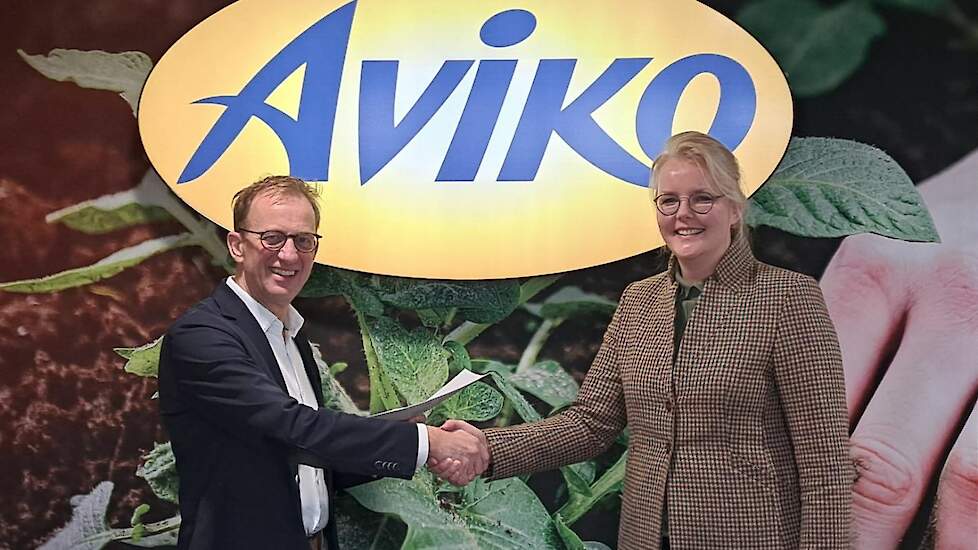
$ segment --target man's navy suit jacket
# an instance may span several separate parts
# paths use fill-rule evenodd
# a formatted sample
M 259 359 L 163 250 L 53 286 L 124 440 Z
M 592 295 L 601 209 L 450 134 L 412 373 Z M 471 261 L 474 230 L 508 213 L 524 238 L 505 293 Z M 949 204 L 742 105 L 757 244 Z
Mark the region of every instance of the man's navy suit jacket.
M 415 424 L 385 421 L 303 406 L 288 395 L 282 374 L 265 334 L 245 305 L 223 281 L 210 297 L 197 304 L 174 323 L 163 339 L 159 372 L 159 398 L 162 420 L 171 438 L 179 479 L 179 505 L 182 518 L 178 549 L 309 549 L 304 529 L 296 475 L 298 462 L 327 468 L 327 479 L 341 487 L 383 476 L 411 478 L 417 464 L 418 436 Z M 320 378 L 309 343 L 300 330 L 295 340 L 320 406 L 322 402 Z M 336 542 L 331 500 L 327 541 L 334 549 Z

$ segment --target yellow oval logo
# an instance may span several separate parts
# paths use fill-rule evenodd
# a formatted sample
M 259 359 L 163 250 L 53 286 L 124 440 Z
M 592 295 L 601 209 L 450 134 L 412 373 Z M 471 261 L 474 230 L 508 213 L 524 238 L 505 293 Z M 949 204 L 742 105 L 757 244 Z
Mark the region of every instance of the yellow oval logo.
M 150 74 L 140 102 L 139 125 L 145 148 L 159 174 L 186 203 L 225 228 L 231 225 L 230 199 L 239 188 L 268 174 L 290 174 L 323 185 L 323 241 L 316 260 L 330 265 L 375 273 L 428 278 L 478 279 L 526 276 L 579 269 L 628 257 L 662 245 L 645 187 L 650 164 L 670 134 L 691 129 L 708 132 L 733 150 L 742 164 L 747 192 L 752 192 L 774 171 L 790 138 L 792 110 L 789 88 L 775 61 L 744 29 L 694 0 L 655 3 L 599 0 L 500 2 L 358 0 L 354 2 L 240 0 L 202 22 L 173 45 Z

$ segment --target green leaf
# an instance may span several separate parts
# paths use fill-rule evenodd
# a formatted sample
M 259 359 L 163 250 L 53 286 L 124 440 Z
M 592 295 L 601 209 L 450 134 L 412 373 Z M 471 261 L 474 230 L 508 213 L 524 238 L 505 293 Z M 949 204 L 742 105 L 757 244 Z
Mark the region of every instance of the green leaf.
M 314 298 L 344 295 L 347 290 L 348 283 L 342 270 L 316 263 L 313 268 L 309 278 L 303 288 L 300 292 L 299 296 L 305 298 Z
M 877 5 L 893 7 L 934 15 L 938 14 L 947 7 L 949 0 L 874 0 Z
M 575 400 L 579 389 L 576 381 L 555 361 L 547 360 L 536 364 L 528 368 L 511 375 L 508 380 L 516 387 L 542 400 L 555 409 L 568 405 Z
M 524 308 L 535 315 L 549 319 L 562 319 L 579 317 L 591 315 L 611 316 L 617 307 L 617 302 L 596 294 L 584 292 L 576 286 L 567 286 L 560 289 L 544 300 L 543 304 L 525 304 Z
M 440 501 L 436 494 L 435 483 L 430 473 L 420 472 L 411 480 L 383 479 L 347 490 L 364 506 L 376 512 L 396 515 L 408 525 L 408 533 L 402 548 L 406 550 L 465 549 L 523 550 L 530 549 L 560 549 L 561 543 L 552 519 L 535 494 L 521 480 L 513 478 L 489 483 L 476 479 L 473 487 L 463 491 L 461 501 L 457 503 Z
M 131 527 L 133 528 L 131 537 L 134 542 L 140 542 L 145 532 L 145 526 L 142 521 L 142 517 L 150 510 L 150 505 L 143 503 L 136 507 L 133 512 L 130 522 Z
M 480 281 L 458 281 L 397 278 L 387 278 L 385 284 L 387 291 L 381 295 L 381 299 L 386 303 L 401 309 L 422 310 L 458 308 L 457 315 L 460 319 L 478 323 L 494 323 L 506 317 L 517 307 L 520 297 L 520 286 L 517 280 Z
M 158 370 L 162 337 L 151 342 L 135 348 L 113 348 L 114 352 L 127 360 L 124 368 L 125 372 L 139 376 L 146 377 L 158 377 Z
M 457 310 L 454 308 L 434 308 L 430 309 L 419 309 L 415 311 L 424 326 L 432 328 L 440 327 L 448 323 L 449 319 L 453 318 Z
M 370 321 L 370 338 L 380 364 L 398 392 L 411 405 L 425 400 L 446 382 L 448 375 L 448 359 L 450 352 L 443 347 L 439 338 L 430 329 L 418 328 L 409 332 L 396 321 L 385 317 L 381 317 Z
M 142 518 L 150 509 L 150 505 L 143 503 L 136 507 L 133 512 L 130 522 L 130 526 L 142 525 Z
M 314 298 L 330 296 L 344 296 L 353 308 L 366 315 L 373 317 L 378 317 L 384 314 L 384 306 L 369 283 L 369 277 L 360 273 L 319 264 L 315 264 L 309 279 L 298 296 L 305 298 Z
M 461 344 L 455 341 L 447 341 L 442 345 L 448 350 L 451 355 L 449 361 L 449 372 L 452 377 L 463 370 L 471 370 L 472 366 L 472 362 L 465 347 Z
M 516 387 L 511 384 L 504 376 L 494 371 L 490 371 L 490 375 L 494 381 L 497 387 L 510 402 L 513 408 L 524 422 L 534 422 L 542 419 L 542 416 L 537 412 Z
M 760 41 L 773 55 L 787 76 L 792 92 L 798 97 L 809 97 L 830 91 L 847 79 L 864 63 L 870 43 L 885 32 L 885 24 L 866 2 L 859 0 L 849 0 L 826 8 L 813 0 L 753 0 L 738 13 L 737 21 Z
M 498 373 L 504 376 L 508 376 L 516 369 L 515 365 L 508 365 L 494 360 L 482 359 L 471 359 L 471 371 L 481 374 L 492 372 Z
M 557 513 L 553 517 L 556 528 L 567 550 L 612 550 L 606 545 L 599 542 L 583 542 L 580 538 L 563 520 Z
M 163 500 L 174 503 L 178 503 L 178 479 L 175 461 L 172 451 L 172 447 L 170 442 L 164 443 L 154 443 L 154 448 L 145 458 L 143 464 L 138 467 L 136 475 L 146 480 L 150 487 L 157 496 Z
M 196 243 L 188 234 L 182 234 L 149 240 L 134 246 L 116 252 L 90 266 L 72 269 L 40 278 L 0 283 L 0 290 L 8 292 L 27 293 L 49 293 L 87 285 L 114 276 L 129 267 L 136 265 L 157 254 L 180 247 Z
M 115 538 L 115 534 L 106 523 L 106 513 L 113 488 L 113 482 L 104 481 L 98 484 L 88 495 L 78 495 L 71 498 L 72 516 L 68 524 L 56 532 L 54 536 L 40 547 L 41 550 L 99 550 L 106 544 Z
M 594 461 L 586 461 L 562 467 L 561 472 L 571 494 L 577 493 L 584 496 L 590 496 L 591 492 L 590 485 L 594 480 L 596 474 L 597 466 Z
M 837 237 L 867 232 L 904 240 L 932 242 L 940 240 L 934 224 L 918 192 L 909 178 L 896 162 L 883 152 L 871 146 L 847 140 L 822 138 L 793 138 L 784 158 L 771 178 L 751 198 L 746 220 L 749 225 L 768 225 L 803 237 Z
M 406 534 L 406 526 L 394 516 L 372 512 L 361 505 L 351 495 L 339 493 L 336 498 L 330 501 L 330 506 L 334 506 L 338 540 L 340 548 L 353 550 L 358 549 L 383 550 L 399 550 Z
M 314 343 L 310 342 L 314 358 L 320 373 L 324 408 L 336 410 L 350 414 L 363 415 L 368 413 L 359 409 L 347 392 L 335 377 L 334 368 L 338 365 L 346 365 L 339 362 L 330 367 L 322 357 L 319 345 Z
M 626 471 L 628 451 L 624 451 L 614 465 L 613 465 L 595 482 L 591 485 L 589 491 L 571 491 L 568 500 L 557 512 L 569 526 L 573 524 L 602 499 L 609 494 L 620 493 L 623 489 L 623 482 Z
M 115 91 L 130 105 L 134 114 L 138 111 L 138 103 L 144 83 L 153 65 L 149 56 L 142 52 L 132 51 L 113 53 L 97 50 L 88 51 L 61 49 L 53 49 L 46 55 L 30 55 L 21 50 L 17 52 L 30 66 L 48 78 L 57 81 L 71 81 L 84 88 Z
M 104 234 L 126 227 L 173 218 L 164 208 L 130 203 L 111 210 L 92 206 L 88 206 L 81 208 L 74 208 L 69 212 L 65 212 L 66 209 L 54 213 L 56 217 L 48 216 L 48 221 L 55 220 L 73 229 L 89 234 Z
M 441 420 L 454 419 L 472 421 L 486 421 L 498 415 L 503 405 L 503 397 L 499 392 L 482 382 L 475 382 L 434 408 L 432 412 L 432 417 L 428 420 L 433 424 L 439 424 Z

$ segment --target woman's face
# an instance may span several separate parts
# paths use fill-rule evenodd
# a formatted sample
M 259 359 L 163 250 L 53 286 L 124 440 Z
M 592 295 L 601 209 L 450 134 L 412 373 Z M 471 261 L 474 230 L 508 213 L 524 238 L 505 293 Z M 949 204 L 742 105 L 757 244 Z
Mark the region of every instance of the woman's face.
M 669 159 L 660 170 L 656 195 L 662 205 L 666 207 L 678 200 L 678 209 L 673 215 L 665 215 L 657 207 L 656 211 L 658 226 L 666 245 L 682 264 L 702 259 L 718 261 L 731 243 L 731 227 L 739 222 L 739 213 L 728 199 L 716 196 L 710 187 L 702 169 L 693 162 L 682 159 Z M 714 197 L 707 213 L 697 213 L 707 207 L 710 197 Z

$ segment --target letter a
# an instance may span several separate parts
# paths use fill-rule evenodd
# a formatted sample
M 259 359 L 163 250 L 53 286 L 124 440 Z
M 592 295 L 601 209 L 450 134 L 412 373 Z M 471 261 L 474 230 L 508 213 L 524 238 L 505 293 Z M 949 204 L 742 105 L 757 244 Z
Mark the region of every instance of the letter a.
M 227 107 L 200 144 L 181 174 L 177 183 L 185 183 L 200 177 L 221 157 L 252 117 L 262 120 L 277 136 L 286 149 L 291 175 L 308 180 L 324 181 L 328 179 L 330 152 L 339 89 L 356 2 L 353 1 L 332 12 L 311 26 L 282 49 L 235 95 L 203 98 L 194 103 L 217 104 Z M 266 99 L 283 81 L 305 63 L 305 67 L 298 114 L 295 120 L 280 110 L 267 104 Z

